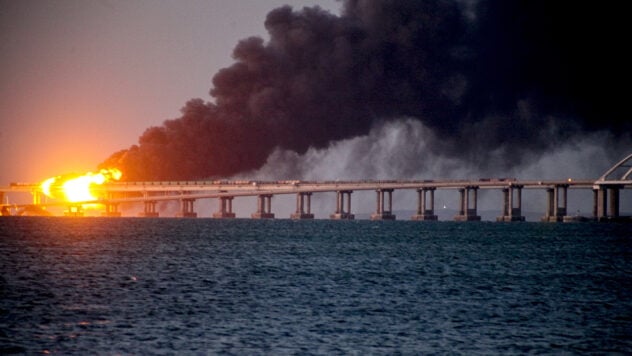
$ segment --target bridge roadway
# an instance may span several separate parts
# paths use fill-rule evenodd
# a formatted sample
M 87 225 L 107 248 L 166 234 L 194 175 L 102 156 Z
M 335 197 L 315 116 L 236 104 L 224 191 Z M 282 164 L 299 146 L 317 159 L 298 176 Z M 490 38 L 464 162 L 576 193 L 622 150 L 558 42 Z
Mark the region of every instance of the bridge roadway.
M 347 181 L 314 181 L 292 180 L 271 181 L 219 180 L 210 181 L 112 182 L 93 187 L 93 192 L 102 198 L 98 200 L 72 203 L 56 201 L 50 202 L 41 202 L 41 188 L 36 184 L 13 184 L 9 187 L 0 187 L 0 193 L 28 192 L 34 195 L 34 205 L 45 206 L 73 206 L 74 211 L 79 211 L 82 204 L 102 204 L 106 207 L 105 216 L 121 216 L 117 206 L 122 203 L 142 202 L 145 208 L 138 216 L 158 216 L 155 206 L 158 201 L 178 200 L 182 204 L 178 217 L 196 217 L 192 204 L 195 200 L 217 198 L 219 202 L 219 209 L 212 217 L 223 218 L 235 217 L 232 207 L 232 198 L 257 195 L 257 212 L 252 214 L 252 218 L 274 218 L 271 208 L 271 196 L 283 194 L 297 194 L 297 210 L 291 217 L 297 219 L 313 219 L 311 211 L 311 194 L 321 192 L 337 192 L 336 210 L 330 217 L 334 219 L 354 219 L 351 209 L 351 195 L 353 191 L 376 190 L 376 209 L 371 218 L 377 220 L 393 220 L 392 207 L 392 191 L 397 190 L 416 190 L 418 195 L 417 213 L 412 216 L 412 220 L 437 220 L 434 210 L 434 191 L 438 189 L 458 190 L 460 194 L 460 209 L 454 219 L 458 221 L 476 221 L 481 219 L 477 214 L 477 189 L 500 189 L 504 195 L 502 211 L 497 221 L 524 221 L 521 211 L 521 189 L 545 189 L 547 193 L 547 205 L 543 221 L 566 221 L 574 219 L 566 215 L 567 210 L 567 189 L 591 189 L 595 192 L 593 218 L 600 220 L 619 220 L 619 190 L 632 185 L 631 181 L 613 182 L 603 182 L 591 180 L 518 180 L 514 178 L 491 178 L 474 180 L 369 180 Z
M 197 217 L 192 205 L 196 199 L 218 198 L 220 208 L 212 216 L 218 218 L 235 218 L 231 202 L 237 196 L 257 196 L 257 212 L 252 214 L 252 218 L 274 218 L 271 208 L 271 199 L 274 194 L 297 194 L 296 212 L 290 216 L 295 219 L 310 219 L 314 217 L 311 211 L 311 194 L 319 192 L 337 192 L 336 211 L 329 216 L 333 219 L 354 219 L 351 209 L 351 192 L 359 190 L 376 190 L 376 209 L 371 218 L 377 220 L 391 220 L 396 218 L 392 213 L 392 192 L 397 189 L 415 189 L 418 195 L 417 212 L 411 218 L 415 220 L 437 220 L 434 210 L 434 192 L 438 189 L 457 189 L 459 193 L 459 210 L 454 219 L 458 221 L 476 221 L 481 219 L 477 214 L 477 190 L 482 189 L 501 189 L 503 194 L 502 211 L 497 221 L 524 221 L 521 210 L 521 189 L 546 189 L 546 211 L 542 221 L 568 221 L 576 218 L 566 215 L 568 188 L 593 189 L 593 221 L 628 221 L 632 219 L 619 216 L 620 190 L 632 187 L 632 154 L 628 154 L 596 180 L 555 180 L 543 181 L 529 180 L 521 181 L 514 178 L 496 178 L 472 180 L 410 180 L 310 181 L 294 180 L 272 181 L 228 181 L 224 180 L 206 181 L 154 182 L 115 182 L 93 187 L 100 199 L 96 201 L 74 202 L 69 207 L 68 215 L 79 215 L 83 204 L 103 204 L 105 208 L 104 216 L 121 216 L 117 206 L 122 203 L 143 202 L 144 210 L 138 215 L 148 217 L 157 217 L 156 202 L 167 200 L 179 200 L 181 207 L 178 217 Z M 0 202 L 4 202 L 4 195 L 15 192 L 32 193 L 34 203 L 22 206 L 0 203 L 0 216 L 12 214 L 10 209 L 40 208 L 45 206 L 64 205 L 68 206 L 68 202 L 42 202 L 43 193 L 39 184 L 12 183 L 9 187 L 0 187 Z

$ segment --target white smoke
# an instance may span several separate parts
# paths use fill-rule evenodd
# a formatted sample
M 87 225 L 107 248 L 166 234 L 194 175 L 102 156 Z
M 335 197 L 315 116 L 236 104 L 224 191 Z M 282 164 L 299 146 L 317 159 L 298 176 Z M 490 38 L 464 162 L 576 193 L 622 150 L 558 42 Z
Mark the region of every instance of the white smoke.
M 442 143 L 441 138 L 436 136 L 418 120 L 404 118 L 399 120 L 381 123 L 373 128 L 368 135 L 334 142 L 326 149 L 309 149 L 303 156 L 288 150 L 276 150 L 261 169 L 234 177 L 238 179 L 275 180 L 283 179 L 324 180 L 456 179 L 507 178 L 548 180 L 557 179 L 596 179 L 632 148 L 624 142 L 615 142 L 609 133 L 599 132 L 577 137 L 558 144 L 556 148 L 525 160 L 526 164 L 506 170 L 497 167 L 512 166 L 507 164 L 487 165 L 481 169 L 476 164 L 450 157 L 435 154 Z M 578 211 L 587 216 L 592 208 L 592 192 L 586 190 L 569 192 L 569 212 Z M 325 217 L 334 210 L 334 194 L 314 194 L 312 208 L 318 217 Z M 545 205 L 544 192 L 539 190 L 528 191 L 523 192 L 523 210 L 543 212 Z M 355 192 L 353 196 L 353 212 L 369 214 L 375 203 L 375 194 L 371 192 Z M 501 208 L 501 193 L 494 191 L 479 191 L 479 210 L 494 210 L 499 212 Z M 416 205 L 416 194 L 412 191 L 395 191 L 394 196 L 394 210 L 413 210 Z M 436 210 L 445 206 L 455 208 L 458 202 L 457 194 L 453 191 L 437 191 Z M 277 197 L 276 201 L 289 203 L 289 208 L 277 203 L 274 208 L 280 218 L 293 212 L 293 198 Z M 497 162 L 507 155 L 500 152 L 490 152 L 487 157 L 478 157 L 477 161 Z M 629 210 L 630 200 L 622 197 L 622 211 Z M 408 219 L 407 215 L 397 219 Z

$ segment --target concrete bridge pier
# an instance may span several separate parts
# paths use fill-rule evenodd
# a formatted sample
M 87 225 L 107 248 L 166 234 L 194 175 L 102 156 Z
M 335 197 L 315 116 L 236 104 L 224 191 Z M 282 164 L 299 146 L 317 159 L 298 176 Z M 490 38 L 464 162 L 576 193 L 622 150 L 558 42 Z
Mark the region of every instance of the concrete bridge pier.
M 39 191 L 34 191 L 36 190 L 32 191 L 33 201 L 33 205 L 40 205 L 42 200 L 42 193 Z
M 235 218 L 236 216 L 232 209 L 232 200 L 235 198 L 231 196 L 223 196 L 218 198 L 219 206 L 219 210 L 211 215 L 214 218 Z
M 503 222 L 525 221 L 525 217 L 521 215 L 521 193 L 523 186 L 521 185 L 513 185 L 507 188 L 503 188 L 503 208 L 502 215 L 496 219 L 496 221 Z
M 77 217 L 84 216 L 84 213 L 82 205 L 78 204 L 73 204 L 68 206 L 66 211 L 64 211 L 64 216 L 69 217 Z
M 265 194 L 263 195 L 259 195 L 257 199 L 257 212 L 250 215 L 254 219 L 273 219 L 274 215 L 271 211 L 271 202 L 272 194 Z
M 377 197 L 377 201 L 376 212 L 370 216 L 371 220 L 395 220 L 396 216 L 392 212 L 392 195 L 393 189 L 376 189 Z M 385 195 L 387 195 L 387 199 L 385 199 Z
M 4 200 L 4 192 L 0 192 L 0 216 L 9 216 L 11 215 L 10 210 L 8 205 L 9 204 L 5 205 Z
M 144 201 L 143 202 L 144 206 L 144 210 L 137 215 L 140 217 L 157 217 L 160 215 L 159 214 L 156 210 L 156 203 L 158 202 L 151 200 L 146 200 Z
M 459 214 L 454 217 L 454 221 L 480 221 L 481 217 L 477 215 L 477 190 L 480 188 L 477 186 L 466 186 L 466 187 L 459 189 L 460 197 L 460 207 Z
M 122 213 L 118 211 L 118 208 L 119 204 L 117 203 L 106 203 L 105 206 L 105 211 L 101 213 L 101 216 L 106 217 L 120 217 Z
M 313 219 L 315 215 L 311 213 L 311 198 L 312 192 L 302 192 L 297 194 L 297 199 L 296 212 L 290 215 L 291 219 Z
M 180 210 L 177 214 L 176 212 L 176 217 L 192 218 L 196 218 L 197 217 L 197 213 L 195 213 L 193 207 L 195 199 L 186 198 L 184 199 L 180 199 Z
M 601 185 L 593 189 L 594 195 L 593 214 L 597 221 L 601 222 L 614 221 L 620 219 L 620 213 L 619 209 L 620 203 L 620 187 L 617 186 Z
M 565 219 L 567 211 L 568 191 L 568 184 L 558 184 L 551 188 L 547 188 L 547 206 L 546 215 L 540 221 L 547 222 L 563 222 Z M 560 204 L 560 194 L 561 196 L 561 207 Z
M 425 188 L 417 189 L 418 197 L 418 201 L 416 214 L 411 217 L 412 220 L 421 221 L 437 221 L 438 219 L 437 215 L 434 215 L 434 192 L 436 188 L 431 187 L 429 188 Z M 428 208 L 426 198 L 426 192 L 430 193 L 429 194 L 429 202 L 430 208 Z
M 335 213 L 330 215 L 330 218 L 336 220 L 354 220 L 354 214 L 351 214 L 351 196 L 352 190 L 346 190 L 344 191 L 337 191 L 337 202 L 336 209 Z M 346 211 L 345 208 L 345 195 L 347 196 L 346 205 Z
M 106 202 L 104 205 L 105 211 L 101 213 L 101 216 L 106 217 L 119 217 L 122 215 L 121 214 L 118 210 L 119 203 L 114 203 Z M 115 194 L 111 192 L 107 192 L 107 199 L 110 200 L 115 198 Z

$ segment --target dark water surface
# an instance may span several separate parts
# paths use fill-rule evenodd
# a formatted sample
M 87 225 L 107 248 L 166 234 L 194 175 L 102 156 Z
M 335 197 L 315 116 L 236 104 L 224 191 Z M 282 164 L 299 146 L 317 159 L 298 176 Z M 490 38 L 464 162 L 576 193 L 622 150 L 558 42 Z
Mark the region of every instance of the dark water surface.
M 159 353 L 211 354 L 220 353 L 249 354 L 346 354 L 350 353 L 401 354 L 453 353 L 462 354 L 551 353 L 632 353 L 632 225 L 584 224 L 410 222 L 249 220 L 102 218 L 0 218 L 0 354 L 14 352 L 64 354 L 128 354 Z

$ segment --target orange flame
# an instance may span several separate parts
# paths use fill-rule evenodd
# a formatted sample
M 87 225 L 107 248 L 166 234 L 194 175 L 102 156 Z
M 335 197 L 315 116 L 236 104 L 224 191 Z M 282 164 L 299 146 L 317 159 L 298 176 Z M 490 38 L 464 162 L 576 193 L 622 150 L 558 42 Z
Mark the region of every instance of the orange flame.
M 103 169 L 97 173 L 89 172 L 83 175 L 68 175 L 53 177 L 42 182 L 40 186 L 43 193 L 52 198 L 60 198 L 70 202 L 74 202 L 93 201 L 98 199 L 92 189 L 94 185 L 100 185 L 107 182 L 120 179 L 122 175 L 121 171 L 115 168 Z

